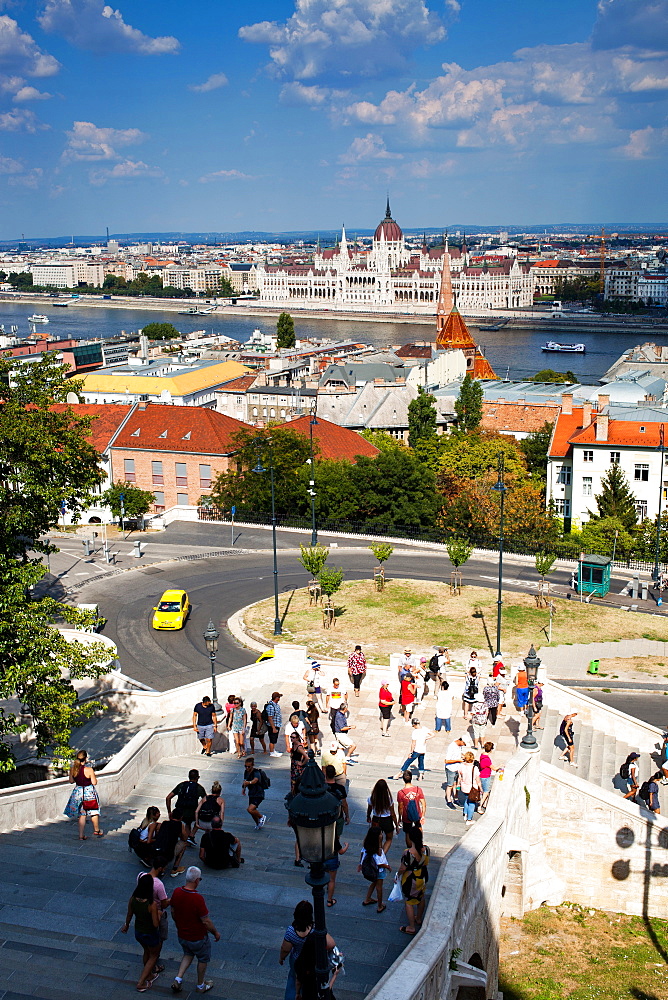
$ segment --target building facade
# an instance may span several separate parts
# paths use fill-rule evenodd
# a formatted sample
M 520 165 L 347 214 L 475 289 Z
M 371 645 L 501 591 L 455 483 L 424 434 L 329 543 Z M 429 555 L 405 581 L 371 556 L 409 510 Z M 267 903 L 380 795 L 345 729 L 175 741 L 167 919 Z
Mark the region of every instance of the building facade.
M 453 304 L 467 313 L 531 306 L 533 300 L 534 278 L 527 266 L 519 263 L 516 257 L 475 257 L 457 247 L 450 250 L 446 240 L 445 247 L 430 248 L 423 246 L 419 253 L 413 253 L 406 248 L 402 230 L 392 217 L 388 200 L 386 215 L 376 229 L 370 252 L 350 243 L 343 228 L 339 246 L 315 253 L 312 264 L 288 266 L 259 264 L 257 270 L 257 280 L 261 303 L 278 307 L 352 311 L 395 312 L 421 314 L 432 314 L 438 301 L 444 258 L 447 254 L 452 277 Z

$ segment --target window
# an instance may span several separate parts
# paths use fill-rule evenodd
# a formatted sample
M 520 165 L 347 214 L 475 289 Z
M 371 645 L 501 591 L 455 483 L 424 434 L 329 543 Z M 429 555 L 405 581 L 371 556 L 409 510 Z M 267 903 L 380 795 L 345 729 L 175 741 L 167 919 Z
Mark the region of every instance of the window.
M 155 505 L 155 509 L 158 513 L 164 511 L 165 507 L 165 503 L 164 492 L 160 491 L 154 491 Z
M 649 478 L 649 464 L 635 464 L 634 471 L 634 477 L 635 481 L 647 482 Z
M 135 459 L 124 459 L 124 477 L 126 482 L 136 482 L 135 469 Z
M 189 506 L 189 497 L 187 493 L 177 493 L 177 506 Z
M 583 450 L 583 462 L 587 463 L 589 462 L 593 462 L 594 453 L 593 450 Z
M 610 464 L 620 464 L 621 453 L 618 451 L 610 451 Z
M 151 461 L 152 473 L 152 485 L 162 485 L 164 482 L 162 461 Z
M 557 481 L 562 484 L 566 485 L 570 485 L 571 481 L 571 466 L 558 466 L 558 472 Z
M 210 489 L 212 480 L 211 473 L 211 466 L 200 464 L 199 467 L 200 485 L 200 489 Z
M 187 469 L 187 463 L 175 463 L 176 479 L 176 486 L 188 486 Z
M 647 517 L 648 504 L 646 500 L 637 500 L 635 503 L 636 512 L 638 517 L 640 521 L 644 521 Z
M 570 509 L 571 505 L 570 500 L 562 498 L 554 498 L 555 512 L 565 517 L 570 517 Z
M 582 496 L 592 496 L 592 477 L 583 477 L 582 492 Z
M 668 501 L 668 481 L 663 481 L 663 487 L 662 491 L 663 497 L 663 501 L 666 502 Z
M 243 397 L 239 396 L 237 396 L 236 399 L 236 405 L 242 405 L 243 401 Z

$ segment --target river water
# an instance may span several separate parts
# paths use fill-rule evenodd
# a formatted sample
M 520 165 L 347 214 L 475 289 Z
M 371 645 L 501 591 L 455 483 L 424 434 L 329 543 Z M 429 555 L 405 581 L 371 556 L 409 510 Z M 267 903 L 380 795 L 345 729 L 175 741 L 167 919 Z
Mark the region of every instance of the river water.
M 0 301 L 0 321 L 9 335 L 11 324 L 19 326 L 18 335 L 25 338 L 31 331 L 27 318 L 35 312 L 46 314 L 51 322 L 37 327 L 37 333 L 47 332 L 57 338 L 109 338 L 136 331 L 149 322 L 171 322 L 183 333 L 204 329 L 245 342 L 256 328 L 272 333 L 275 321 L 271 318 L 244 315 L 241 309 L 238 315 L 181 316 L 173 311 L 92 307 L 70 303 L 67 308 L 55 308 L 47 300 L 36 303 Z M 542 345 L 556 334 L 537 330 L 502 329 L 497 331 L 479 331 L 471 324 L 471 329 L 498 375 L 521 380 L 546 367 L 562 371 L 570 370 L 585 382 L 595 382 L 625 350 L 649 339 L 662 341 L 667 336 L 651 330 L 608 333 L 573 333 L 559 338 L 572 342 L 584 342 L 587 349 L 586 354 L 548 354 L 541 351 Z M 341 318 L 301 319 L 298 314 L 294 317 L 297 337 L 328 337 L 335 340 L 353 339 L 379 348 L 433 339 L 435 329 L 425 324 L 360 322 Z

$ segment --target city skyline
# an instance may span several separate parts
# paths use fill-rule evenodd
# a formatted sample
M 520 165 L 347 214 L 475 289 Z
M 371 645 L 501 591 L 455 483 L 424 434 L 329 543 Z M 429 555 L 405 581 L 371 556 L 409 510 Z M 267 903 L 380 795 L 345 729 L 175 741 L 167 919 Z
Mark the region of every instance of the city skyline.
M 31 0 L 0 4 L 0 201 L 3 221 L 0 240 L 88 232 L 213 231 L 336 229 L 344 222 L 373 229 L 388 190 L 395 217 L 410 227 L 445 225 L 465 219 L 473 226 L 534 225 L 566 219 L 589 224 L 606 219 L 628 222 L 666 218 L 666 196 L 662 182 L 668 131 L 668 0 L 565 0 L 558 8 L 521 0 L 280 0 L 258 0 L 250 14 L 202 0 L 185 8 L 173 0 L 154 5 L 125 0 L 117 10 L 98 0 Z

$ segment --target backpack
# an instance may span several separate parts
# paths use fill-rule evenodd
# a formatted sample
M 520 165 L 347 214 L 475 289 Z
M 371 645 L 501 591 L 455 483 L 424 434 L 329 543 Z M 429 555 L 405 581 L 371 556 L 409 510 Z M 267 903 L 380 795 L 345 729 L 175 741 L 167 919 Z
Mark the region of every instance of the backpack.
M 270 703 L 267 703 L 263 709 L 262 708 L 261 714 L 263 722 L 268 726 L 269 722 L 269 717 L 267 711 L 267 705 Z
M 199 819 L 203 822 L 210 822 L 215 816 L 220 815 L 220 809 L 213 796 L 208 796 L 200 808 L 199 815 Z
M 413 797 L 408 800 L 405 811 L 405 821 L 415 824 L 419 824 L 421 821 L 421 817 L 419 808 L 417 804 L 417 798 Z
M 626 761 L 621 764 L 619 771 L 620 776 L 624 779 L 628 779 L 630 777 L 629 762 L 630 761 Z
M 373 855 L 365 852 L 361 865 L 361 871 L 364 878 L 370 882 L 374 882 L 378 880 L 380 874 L 378 865 Z
M 645 780 L 642 784 L 638 793 L 638 796 L 645 802 L 649 802 L 650 798 L 650 782 Z
M 259 784 L 262 789 L 267 789 L 271 786 L 271 782 L 269 777 L 265 771 L 261 769 L 257 769 L 260 779 Z
M 180 810 L 191 811 L 195 810 L 199 801 L 198 783 L 193 781 L 184 782 L 185 788 L 179 792 L 176 805 Z
M 128 851 L 135 851 L 141 842 L 140 832 L 139 828 L 135 828 L 130 831 L 128 835 Z
M 438 654 L 434 654 L 430 659 L 428 665 L 429 670 L 434 673 L 438 673 L 439 665 L 438 661 L 439 657 Z

